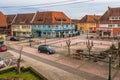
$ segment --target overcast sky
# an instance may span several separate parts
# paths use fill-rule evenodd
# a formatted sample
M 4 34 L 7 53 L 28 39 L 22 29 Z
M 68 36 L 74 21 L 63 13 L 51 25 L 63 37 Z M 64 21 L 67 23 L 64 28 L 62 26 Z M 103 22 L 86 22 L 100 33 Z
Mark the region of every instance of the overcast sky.
M 103 15 L 104 13 L 108 8 L 108 6 L 111 7 L 120 7 L 120 0 L 48 0 L 50 1 L 46 0 L 2 0 L 0 3 L 0 11 L 1 11 L 5 14 L 12 14 L 27 13 L 33 13 L 37 11 L 61 11 L 65 13 L 68 17 L 76 19 L 79 19 L 84 16 L 88 14 L 92 15 L 96 14 L 97 15 Z

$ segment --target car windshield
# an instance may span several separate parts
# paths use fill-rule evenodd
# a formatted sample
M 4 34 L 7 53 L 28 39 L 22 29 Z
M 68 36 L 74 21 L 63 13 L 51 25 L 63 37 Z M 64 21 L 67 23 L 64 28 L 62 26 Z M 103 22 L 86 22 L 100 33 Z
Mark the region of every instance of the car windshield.
M 3 60 L 0 56 L 0 61 L 2 61 Z
M 51 46 L 47 46 L 47 49 L 51 50 L 53 48 Z
M 5 45 L 0 45 L 0 47 L 3 47 L 4 49 Z

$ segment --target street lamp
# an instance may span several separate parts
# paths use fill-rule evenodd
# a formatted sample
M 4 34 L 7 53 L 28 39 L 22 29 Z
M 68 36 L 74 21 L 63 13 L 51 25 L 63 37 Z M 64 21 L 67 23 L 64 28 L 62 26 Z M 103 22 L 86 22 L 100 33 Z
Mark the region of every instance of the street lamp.
M 29 39 L 30 44 L 29 44 L 31 48 L 31 44 L 32 40 L 31 41 L 32 35 L 31 36 L 30 34 Z
M 109 59 L 109 69 L 108 80 L 111 80 L 111 64 L 112 58 L 111 60 L 112 55 L 110 54 L 108 55 Z

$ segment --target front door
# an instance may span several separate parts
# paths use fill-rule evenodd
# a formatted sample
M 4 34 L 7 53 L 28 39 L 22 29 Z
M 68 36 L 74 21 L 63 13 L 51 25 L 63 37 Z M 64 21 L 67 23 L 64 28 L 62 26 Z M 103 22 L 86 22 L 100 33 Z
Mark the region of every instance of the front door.
M 39 37 L 41 37 L 41 31 L 39 31 L 38 34 Z

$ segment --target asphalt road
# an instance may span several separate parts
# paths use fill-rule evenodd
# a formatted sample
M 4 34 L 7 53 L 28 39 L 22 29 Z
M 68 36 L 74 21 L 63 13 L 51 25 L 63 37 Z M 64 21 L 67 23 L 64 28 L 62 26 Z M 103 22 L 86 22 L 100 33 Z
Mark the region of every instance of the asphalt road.
M 83 71 L 81 71 L 77 69 L 64 65 L 50 60 L 42 58 L 43 57 L 39 57 L 25 52 L 22 52 L 22 55 L 29 57 L 36 60 L 47 64 L 58 68 L 68 72 L 82 77 L 86 79 L 87 80 L 107 80 L 105 78 L 99 77 L 99 76 L 88 73 L 87 73 Z M 14 51 L 18 53 L 19 53 L 19 50 L 11 49 Z M 88 68 L 88 70 L 89 70 L 89 69 Z

